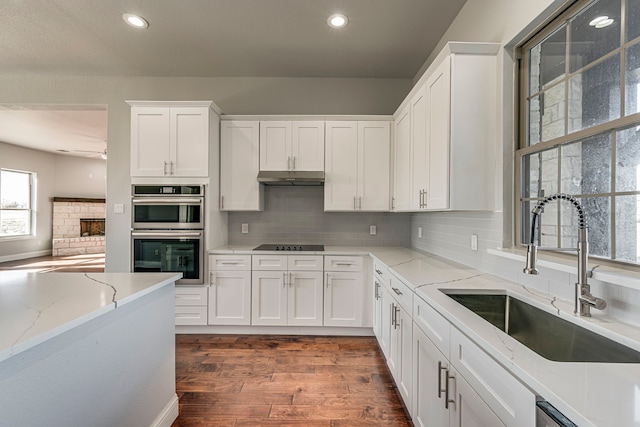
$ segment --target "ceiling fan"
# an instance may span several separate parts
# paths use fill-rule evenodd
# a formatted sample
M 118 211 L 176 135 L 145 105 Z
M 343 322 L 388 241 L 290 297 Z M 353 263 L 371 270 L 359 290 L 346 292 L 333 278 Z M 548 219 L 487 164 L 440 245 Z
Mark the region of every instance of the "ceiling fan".
M 93 155 L 88 156 L 91 157 L 99 157 L 105 160 L 107 159 L 107 151 L 106 149 L 103 151 L 83 150 L 73 150 L 74 152 L 83 153 L 93 153 Z

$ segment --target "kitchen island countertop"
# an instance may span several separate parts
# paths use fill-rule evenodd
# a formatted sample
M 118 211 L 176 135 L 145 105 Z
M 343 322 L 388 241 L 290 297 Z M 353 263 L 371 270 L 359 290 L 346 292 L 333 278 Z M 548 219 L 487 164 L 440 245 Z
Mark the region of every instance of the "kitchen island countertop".
M 0 271 L 0 362 L 89 321 L 120 306 L 127 304 L 157 289 L 171 284 L 181 277 L 181 273 L 33 273 Z

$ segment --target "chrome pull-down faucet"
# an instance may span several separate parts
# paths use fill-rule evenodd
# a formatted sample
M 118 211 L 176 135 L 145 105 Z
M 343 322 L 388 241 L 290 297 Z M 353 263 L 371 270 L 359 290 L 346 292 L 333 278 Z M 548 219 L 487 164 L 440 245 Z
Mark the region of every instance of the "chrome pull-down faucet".
M 530 241 L 527 247 L 526 267 L 522 270 L 526 274 L 538 275 L 538 270 L 536 269 L 537 249 L 535 238 L 536 222 L 538 217 L 543 211 L 544 206 L 550 201 L 559 200 L 563 200 L 567 201 L 573 205 L 577 211 L 578 215 L 578 242 L 577 246 L 578 260 L 578 281 L 575 285 L 574 310 L 574 314 L 582 316 L 591 316 L 590 311 L 591 307 L 602 310 L 606 307 L 606 301 L 602 299 L 595 297 L 590 293 L 590 287 L 587 282 L 588 272 L 588 231 L 586 214 L 583 207 L 576 198 L 568 194 L 561 193 L 557 193 L 538 202 L 532 210 Z

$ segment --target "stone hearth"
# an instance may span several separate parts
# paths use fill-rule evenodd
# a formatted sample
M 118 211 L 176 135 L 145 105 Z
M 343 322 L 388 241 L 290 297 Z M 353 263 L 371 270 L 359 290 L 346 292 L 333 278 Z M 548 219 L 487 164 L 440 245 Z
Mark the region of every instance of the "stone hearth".
M 105 199 L 79 198 L 71 198 L 53 197 L 53 229 L 52 256 L 59 256 L 104 253 L 105 249 L 104 224 L 105 214 Z

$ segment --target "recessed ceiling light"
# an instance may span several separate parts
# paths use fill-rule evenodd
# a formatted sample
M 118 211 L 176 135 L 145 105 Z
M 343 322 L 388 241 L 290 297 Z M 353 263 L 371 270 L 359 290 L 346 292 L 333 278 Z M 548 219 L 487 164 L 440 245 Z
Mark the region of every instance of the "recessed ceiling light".
M 345 15 L 339 14 L 334 14 L 329 17 L 327 21 L 328 25 L 333 28 L 340 28 L 345 27 L 348 23 L 348 19 Z
M 610 25 L 615 21 L 607 16 L 599 16 L 590 21 L 589 25 L 594 27 L 597 28 L 602 28 L 606 27 Z
M 138 28 L 143 29 L 148 27 L 149 25 L 147 21 L 145 19 L 138 15 L 126 13 L 124 15 L 123 13 L 123 18 L 126 23 L 135 28 Z

